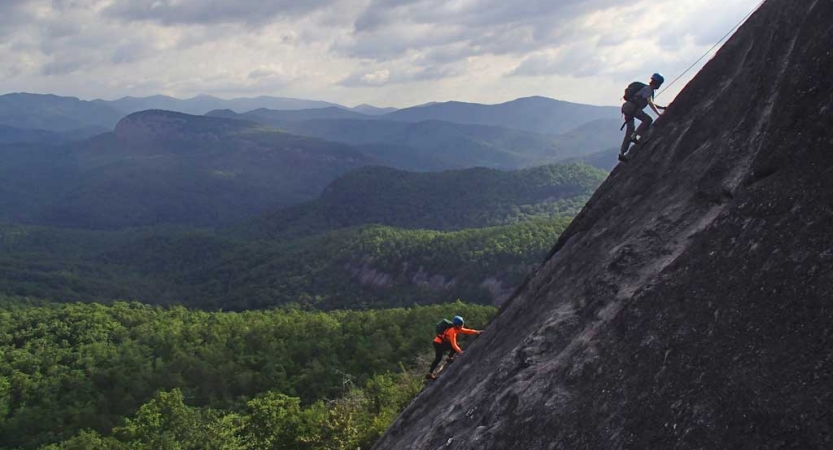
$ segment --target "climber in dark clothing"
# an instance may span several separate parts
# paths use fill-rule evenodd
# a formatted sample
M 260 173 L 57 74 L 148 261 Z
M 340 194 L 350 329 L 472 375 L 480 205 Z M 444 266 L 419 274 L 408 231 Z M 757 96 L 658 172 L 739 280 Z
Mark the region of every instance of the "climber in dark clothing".
M 457 343 L 457 333 L 470 334 L 481 334 L 483 331 L 468 329 L 463 327 L 464 321 L 461 316 L 455 316 L 452 321 L 453 326 L 447 328 L 436 336 L 433 342 L 435 353 L 435 358 L 431 365 L 429 372 L 426 377 L 428 379 L 435 379 L 434 370 L 440 362 L 444 354 L 448 352 L 449 362 L 453 360 L 457 355 L 462 354 L 462 351 Z
M 650 84 L 646 85 L 644 83 L 636 82 L 630 84 L 626 90 L 624 98 L 625 102 L 621 109 L 626 121 L 622 127 L 627 127 L 620 151 L 619 159 L 623 161 L 627 159 L 625 155 L 627 152 L 631 143 L 638 143 L 652 124 L 653 120 L 648 114 L 643 111 L 646 106 L 649 106 L 658 116 L 662 114 L 658 110 L 665 110 L 666 108 L 655 104 L 653 100 L 654 96 L 654 91 L 658 89 L 664 81 L 664 77 L 658 73 L 654 73 L 651 78 Z M 636 129 L 634 119 L 639 119 L 641 123 Z

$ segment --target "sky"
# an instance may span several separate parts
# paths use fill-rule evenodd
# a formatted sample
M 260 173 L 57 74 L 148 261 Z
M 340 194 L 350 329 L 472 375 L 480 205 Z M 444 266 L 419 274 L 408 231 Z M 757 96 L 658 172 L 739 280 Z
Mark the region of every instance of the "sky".
M 266 95 L 329 101 L 349 106 L 367 103 L 379 106 L 403 107 L 435 101 L 462 101 L 492 104 L 535 95 L 586 104 L 619 105 L 624 87 L 633 80 L 647 80 L 653 72 L 661 72 L 670 83 L 757 6 L 760 0 L 660 0 L 623 2 L 619 0 L 0 0 L 0 94 L 15 92 L 50 93 L 87 99 L 161 94 L 184 98 L 205 94 L 226 98 Z M 696 67 L 656 100 L 660 105 L 669 102 L 701 66 Z

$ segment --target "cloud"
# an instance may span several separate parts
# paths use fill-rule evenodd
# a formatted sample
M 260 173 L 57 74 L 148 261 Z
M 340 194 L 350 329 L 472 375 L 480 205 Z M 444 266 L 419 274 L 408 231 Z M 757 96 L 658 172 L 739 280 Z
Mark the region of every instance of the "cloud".
M 70 74 L 77 71 L 83 67 L 89 65 L 92 61 L 86 57 L 64 56 L 58 56 L 51 61 L 45 64 L 41 69 L 41 74 L 47 76 L 57 76 Z
M 104 10 L 104 15 L 127 21 L 151 21 L 170 26 L 180 24 L 210 24 L 227 23 L 266 24 L 278 17 L 299 17 L 334 3 L 338 0 L 269 0 L 231 0 L 227 1 L 205 0 L 118 0 Z
M 145 42 L 137 42 L 133 41 L 120 45 L 112 51 L 110 61 L 115 64 L 127 64 L 138 61 L 150 55 L 151 53 L 151 48 Z
M 369 73 L 363 72 L 359 72 L 352 74 L 340 82 L 341 85 L 350 87 L 359 86 L 379 86 L 387 84 L 389 82 L 391 74 L 390 70 L 386 69 L 381 69 Z
M 635 0 L 629 4 L 611 0 L 227 0 L 0 0 L 0 57 L 5 62 L 0 73 L 0 91 L 35 91 L 88 97 L 163 94 L 185 97 L 203 93 L 226 96 L 242 93 L 314 98 L 352 104 L 375 101 L 398 106 L 435 100 L 497 102 L 528 95 L 546 95 L 572 101 L 614 103 L 621 97 L 621 83 L 659 70 L 671 78 L 686 68 L 754 6 L 759 0 Z
M 365 70 L 360 70 L 351 74 L 345 78 L 339 81 L 339 85 L 347 87 L 374 87 L 445 79 L 460 74 L 459 70 L 455 71 L 452 67 L 429 67 L 415 68 L 408 66 L 404 66 L 398 69 L 393 69 L 383 68 L 371 71 Z
M 28 6 L 28 0 L 2 0 L 0 3 L 0 37 L 6 36 L 12 34 L 23 25 L 29 23 L 32 19 L 33 13 L 25 6 Z

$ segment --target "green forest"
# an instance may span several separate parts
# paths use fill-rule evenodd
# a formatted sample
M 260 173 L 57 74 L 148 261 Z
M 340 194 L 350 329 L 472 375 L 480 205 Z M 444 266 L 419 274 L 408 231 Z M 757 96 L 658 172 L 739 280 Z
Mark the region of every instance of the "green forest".
M 0 224 L 0 294 L 32 297 L 59 302 L 128 300 L 167 305 L 179 304 L 206 309 L 243 310 L 292 304 L 322 310 L 400 306 L 441 302 L 460 297 L 474 303 L 495 304 L 504 299 L 543 258 L 606 173 L 583 164 L 545 166 L 511 172 L 488 169 L 474 169 L 436 173 L 413 173 L 381 167 L 369 167 L 354 171 L 331 183 L 319 199 L 297 207 L 257 217 L 239 226 L 217 229 L 170 223 L 146 227 L 105 230 L 78 229 L 16 223 Z
M 234 230 L 239 234 L 261 238 L 278 239 L 294 238 L 337 229 L 367 224 L 377 224 L 410 229 L 427 229 L 447 231 L 514 224 L 534 219 L 575 216 L 608 174 L 604 171 L 581 163 L 547 165 L 510 172 L 483 168 L 427 173 L 408 172 L 384 167 L 366 167 L 355 170 L 337 179 L 327 187 L 317 200 L 261 216 Z
M 495 308 L 457 302 L 439 305 L 365 311 L 313 312 L 293 308 L 240 312 L 212 312 L 120 302 L 112 304 L 52 304 L 5 298 L 0 316 L 0 441 L 2 448 L 37 449 L 368 449 L 405 405 L 420 391 L 432 351 L 431 342 L 437 320 L 457 314 L 464 316 L 468 327 L 483 329 L 495 312 Z
M 497 308 L 543 259 L 606 174 L 585 164 L 544 166 L 512 172 L 482 169 L 415 174 L 381 167 L 361 168 L 333 181 L 316 200 L 224 227 L 205 227 L 203 222 L 185 223 L 175 220 L 142 227 L 65 227 L 25 221 L 0 223 L 0 448 L 20 450 L 143 449 L 226 449 L 343 450 L 368 449 L 425 385 L 424 375 L 433 356 L 432 339 L 437 321 L 461 314 L 470 328 L 486 329 Z
M 441 302 L 451 298 L 463 298 L 475 303 L 494 304 L 493 295 L 481 284 L 491 278 L 507 287 L 518 285 L 535 264 L 539 263 L 569 222 L 567 218 L 530 221 L 508 226 L 455 231 L 405 230 L 380 226 L 362 226 L 289 241 L 254 241 L 234 239 L 204 229 L 162 228 L 101 232 L 20 226 L 0 226 L 0 292 L 10 295 L 35 297 L 59 302 L 122 299 L 165 304 L 181 304 L 208 309 L 242 310 L 292 304 L 321 309 L 382 307 Z M 374 273 L 386 281 L 381 284 L 361 283 L 362 274 Z M 431 278 L 446 280 L 442 286 L 431 285 Z

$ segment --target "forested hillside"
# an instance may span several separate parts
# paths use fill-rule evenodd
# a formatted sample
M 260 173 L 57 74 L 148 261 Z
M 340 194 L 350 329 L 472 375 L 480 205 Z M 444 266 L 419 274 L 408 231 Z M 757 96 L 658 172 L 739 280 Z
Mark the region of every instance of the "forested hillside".
M 448 233 L 426 230 L 403 230 L 385 227 L 353 228 L 302 239 L 279 242 L 248 241 L 219 236 L 210 231 L 169 228 L 100 232 L 14 226 L 0 227 L 0 293 L 64 301 L 131 299 L 151 303 L 184 304 L 207 309 L 242 310 L 288 304 L 296 304 L 322 309 L 380 307 L 442 302 L 459 297 L 475 303 L 493 304 L 504 299 L 542 258 L 569 221 L 567 217 L 492 228 L 472 229 Z
M 11 205 L 0 209 L 0 220 L 65 227 L 107 229 L 165 224 L 180 224 L 209 227 L 238 222 L 252 215 L 314 199 L 329 182 L 349 170 L 371 163 L 371 159 L 346 145 L 286 134 L 254 123 L 158 111 L 133 114 L 122 120 L 114 132 L 85 141 L 57 146 L 0 146 L 4 163 L 0 168 L 0 205 Z
M 606 172 L 584 164 L 550 165 L 510 172 L 482 168 L 434 173 L 413 173 L 382 167 L 367 167 L 352 172 L 336 180 L 327 187 L 318 200 L 271 214 L 253 221 L 241 229 L 248 235 L 275 239 L 307 235 L 318 232 L 368 224 L 379 224 L 411 229 L 455 230 L 516 223 L 533 218 L 571 216 L 577 213 L 595 189 L 606 178 Z
M 227 113 L 203 117 L 165 111 L 143 111 L 122 119 L 112 132 L 72 143 L 63 142 L 66 135 L 7 128 L 10 138 L 48 141 L 0 145 L 0 339 L 0 448 L 58 450 L 101 449 L 369 449 L 389 424 L 422 388 L 436 322 L 460 313 L 472 328 L 484 328 L 496 309 L 534 269 L 607 173 L 584 164 L 542 166 L 511 172 L 482 168 L 418 174 L 370 164 L 386 163 L 422 169 L 443 169 L 481 164 L 514 168 L 561 158 L 598 137 L 586 129 L 556 137 L 495 127 L 437 122 L 407 123 L 348 119 L 361 114 L 336 108 L 260 114 L 285 121 L 286 128 L 341 122 L 319 133 L 373 132 L 348 144 L 295 135 Z
M 86 449 L 169 448 L 192 449 L 296 449 L 369 448 L 420 387 L 436 321 L 460 313 L 472 327 L 483 328 L 494 313 L 493 308 L 456 303 L 427 307 L 359 312 L 305 312 L 293 309 L 238 313 L 206 313 L 177 308 L 165 309 L 133 303 L 52 305 L 35 306 L 21 300 L 0 299 L 0 447 L 28 449 L 65 441 L 48 449 Z
M 454 297 L 488 305 L 502 302 L 538 262 L 607 173 L 585 165 L 553 165 L 513 172 L 479 169 L 433 173 L 410 173 L 378 166 L 355 171 L 333 182 L 319 199 L 299 207 L 270 214 L 242 226 L 219 231 L 171 225 L 103 231 L 22 225 L 0 225 L 0 293 L 62 301 L 108 301 L 123 299 L 165 304 L 182 304 L 209 309 L 245 309 L 297 304 L 323 309 L 379 307 L 442 302 Z M 139 214 L 130 201 L 114 211 L 102 201 L 88 205 L 100 214 Z M 189 127 L 191 134 L 224 132 L 216 126 Z M 26 211 L 15 206 L 32 199 L 10 196 L 7 211 Z M 136 177 L 135 183 L 146 183 L 157 178 Z M 218 123 L 245 129 L 246 123 Z M 186 205 L 176 203 L 182 214 L 190 213 Z M 77 203 L 68 203 L 64 208 L 77 208 Z M 33 191 L 46 198 L 48 191 Z
M 94 126 L 76 129 L 68 131 L 52 131 L 40 129 L 35 129 L 19 128 L 0 124 L 0 145 L 6 144 L 29 143 L 38 143 L 53 144 L 70 141 L 87 139 L 87 138 L 110 131 L 109 129 Z

